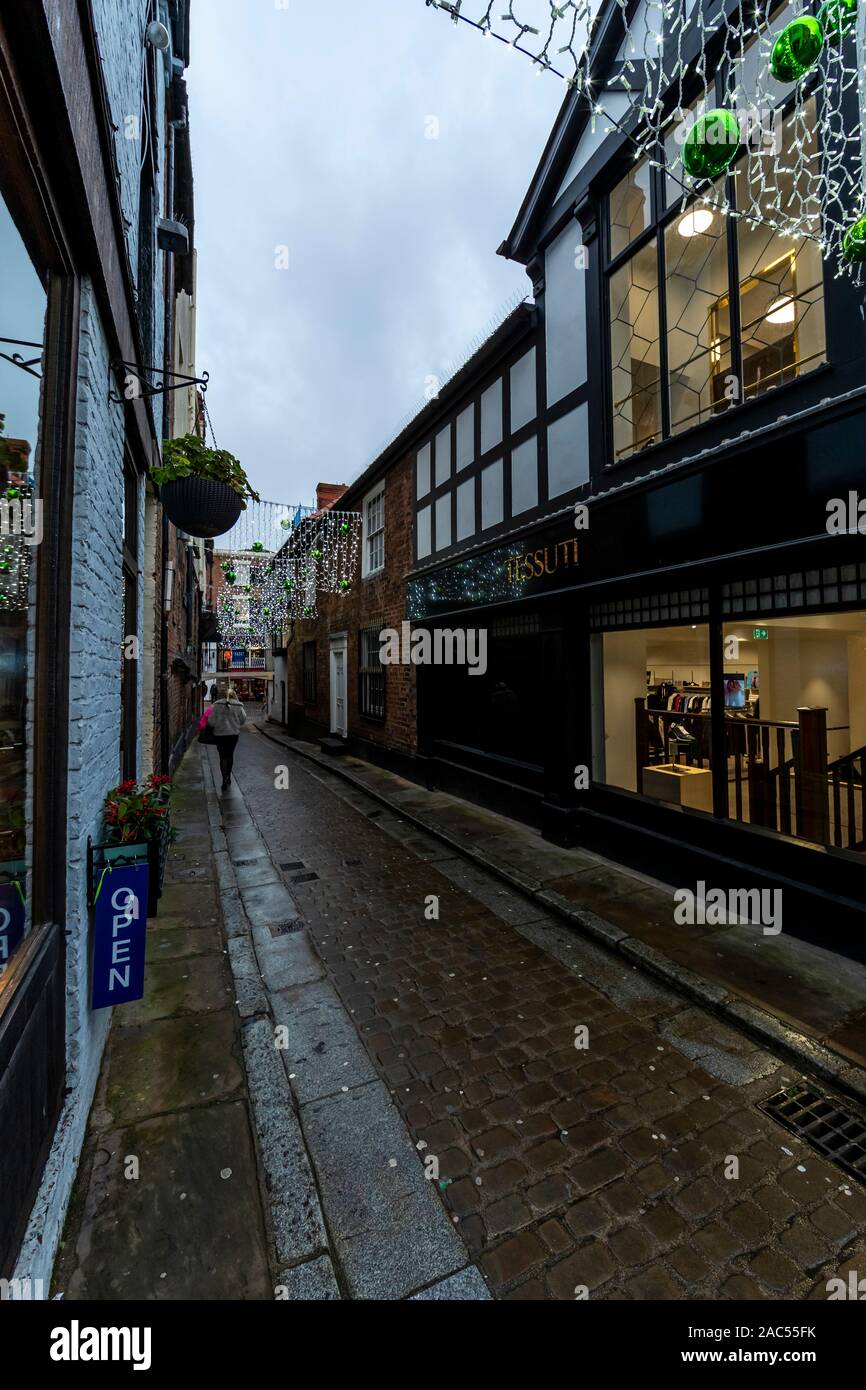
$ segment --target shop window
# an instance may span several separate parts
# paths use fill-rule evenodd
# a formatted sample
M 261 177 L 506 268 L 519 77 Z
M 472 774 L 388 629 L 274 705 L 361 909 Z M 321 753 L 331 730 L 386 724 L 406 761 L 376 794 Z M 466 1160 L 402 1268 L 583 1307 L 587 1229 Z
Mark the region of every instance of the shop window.
M 498 380 L 481 396 L 481 452 L 484 454 L 502 442 L 503 434 L 503 410 L 502 381 Z
M 582 246 L 580 229 L 573 221 L 545 251 L 545 299 L 546 393 L 548 407 L 552 406 L 583 384 L 587 377 L 586 304 L 587 259 Z
M 460 471 L 471 464 L 474 460 L 475 454 L 475 442 L 474 438 L 475 424 L 475 409 L 474 404 L 468 407 L 458 416 L 456 426 L 456 471 Z
M 435 480 L 437 486 L 446 483 L 451 475 L 452 451 L 451 428 L 450 424 L 438 433 L 435 443 Z
M 528 441 L 513 450 L 511 463 L 512 481 L 512 516 L 516 516 L 537 506 L 538 502 L 538 476 L 537 443 L 536 437 L 532 436 Z
M 457 519 L 457 530 L 456 539 L 460 541 L 472 536 L 475 531 L 475 480 L 471 479 L 458 486 L 456 493 Z
M 363 717 L 383 722 L 385 717 L 385 670 L 380 661 L 380 634 L 383 626 L 380 622 L 376 626 L 359 631 L 359 709 Z
M 436 535 L 436 550 L 443 550 L 451 545 L 451 493 L 449 492 L 436 500 L 435 514 Z
M 649 226 L 651 221 L 651 168 L 646 160 L 642 160 L 633 166 L 611 193 L 609 203 L 611 256 L 615 257 L 625 251 L 635 238 Z
M 815 173 L 819 157 L 815 97 L 799 98 L 789 85 L 775 83 L 765 73 L 773 38 L 755 37 L 727 68 L 721 64 L 715 91 L 675 114 L 662 140 L 663 168 L 654 171 L 645 161 L 630 171 L 609 193 L 609 301 L 613 458 L 623 460 L 659 441 L 711 419 L 713 415 L 791 381 L 826 362 L 826 346 L 819 182 Z M 732 169 L 733 179 L 698 189 L 699 195 L 684 206 L 682 200 L 694 183 L 684 174 L 681 158 L 682 140 L 701 110 L 714 103 L 735 109 L 740 115 L 744 149 Z M 801 229 L 796 238 L 778 233 L 771 226 L 789 206 L 802 210 Z M 755 211 L 764 221 L 730 217 L 710 203 L 724 200 L 727 187 L 742 212 Z M 790 6 L 773 16 L 773 33 L 777 33 L 790 15 Z M 649 193 L 654 179 L 660 213 L 656 222 Z M 769 152 L 763 143 L 772 135 L 779 147 Z M 772 158 L 773 179 L 767 179 L 768 156 Z
M 820 206 L 817 194 L 813 197 L 813 216 L 802 237 L 794 240 L 764 225 L 750 226 L 745 220 L 737 223 L 742 360 L 742 396 L 747 400 L 810 370 L 826 361 L 826 347 L 822 258 L 817 238 L 820 232 Z M 817 154 L 814 97 L 781 124 L 782 149 L 775 172 L 783 205 L 809 205 L 808 184 L 812 178 L 798 161 L 796 172 L 792 156 L 794 142 L 801 142 L 807 159 Z M 752 158 L 745 172 L 747 204 L 757 206 L 770 219 L 778 196 L 764 188 L 765 173 L 760 161 Z
M 511 393 L 511 433 L 516 432 L 535 418 L 537 411 L 536 378 L 536 352 L 533 348 L 511 367 L 510 387 Z
M 482 512 L 481 521 L 482 529 L 487 529 L 502 522 L 504 514 L 503 491 L 503 461 L 499 459 L 481 471 Z
M 416 459 L 416 498 L 421 499 L 429 493 L 431 484 L 431 445 L 427 444 L 418 453 Z
M 691 427 L 729 404 L 725 388 L 731 373 L 731 331 L 728 283 L 727 219 L 722 213 L 696 201 L 666 226 L 665 238 L 667 346 L 671 433 Z
M 303 700 L 305 705 L 314 705 L 317 701 L 317 647 L 314 641 L 303 643 L 302 656 L 302 672 Z
M 432 547 L 431 532 L 431 507 L 428 505 L 417 512 L 416 519 L 416 556 L 418 560 L 424 559 L 430 555 Z
M 812 842 L 864 854 L 866 848 L 866 610 L 830 614 L 805 614 L 795 617 L 761 616 L 727 623 L 724 630 L 725 666 L 725 719 L 727 770 L 727 813 L 732 819 Z
M 585 403 L 548 426 L 548 498 L 555 498 L 589 482 L 588 409 Z
M 711 690 L 708 626 L 692 624 L 630 631 L 608 631 L 593 638 L 593 774 L 595 781 L 636 793 L 683 811 L 713 812 L 713 784 L 711 758 L 712 706 L 721 693 Z
M 364 535 L 362 572 L 365 576 L 380 572 L 384 567 L 384 484 L 366 497 L 363 504 L 363 527 Z
M 614 447 L 615 458 L 624 458 L 656 442 L 661 433 L 661 395 L 657 243 L 654 237 L 611 276 L 609 289 Z
M 28 781 L 32 778 L 33 716 L 29 697 L 32 687 L 35 642 L 36 592 L 35 547 L 39 477 L 40 384 L 38 372 L 48 298 L 4 203 L 0 198 L 0 294 L 7 334 L 14 333 L 20 342 L 6 347 L 0 359 L 0 489 L 6 502 L 0 545 L 0 910 L 0 976 L 4 972 L 28 930 L 31 896 L 26 878 L 32 822 L 28 809 Z M 34 373 L 25 371 L 8 360 L 15 351 L 36 365 Z

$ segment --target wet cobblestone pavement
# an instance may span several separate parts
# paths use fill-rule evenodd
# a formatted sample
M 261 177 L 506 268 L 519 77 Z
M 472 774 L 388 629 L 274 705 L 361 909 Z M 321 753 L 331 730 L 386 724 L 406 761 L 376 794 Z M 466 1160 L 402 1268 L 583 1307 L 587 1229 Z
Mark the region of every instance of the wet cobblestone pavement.
M 866 1195 L 861 1185 L 774 1123 L 757 1106 L 798 1074 L 738 1033 L 605 952 L 375 801 L 251 730 L 240 742 L 234 773 L 251 812 L 298 905 L 305 928 L 411 1134 L 421 1165 L 437 1158 L 439 1198 L 497 1298 L 671 1299 L 824 1299 L 828 1278 L 866 1269 Z M 291 770 L 288 791 L 274 786 L 278 767 Z

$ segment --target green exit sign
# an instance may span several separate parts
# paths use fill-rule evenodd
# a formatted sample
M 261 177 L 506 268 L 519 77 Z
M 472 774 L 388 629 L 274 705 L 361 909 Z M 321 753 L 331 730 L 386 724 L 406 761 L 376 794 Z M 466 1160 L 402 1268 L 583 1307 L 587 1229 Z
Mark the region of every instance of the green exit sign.
M 753 636 L 754 640 L 768 640 L 769 634 L 767 627 L 757 627 L 753 629 Z

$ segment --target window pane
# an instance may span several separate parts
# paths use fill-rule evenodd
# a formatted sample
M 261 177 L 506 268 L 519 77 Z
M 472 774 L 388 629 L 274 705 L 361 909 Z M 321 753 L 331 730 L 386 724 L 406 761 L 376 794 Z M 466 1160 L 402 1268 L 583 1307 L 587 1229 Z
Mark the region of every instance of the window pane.
M 503 466 L 501 458 L 483 469 L 481 474 L 482 494 L 482 529 L 486 529 L 501 522 L 504 514 L 503 499 Z
M 825 362 L 826 350 L 822 260 L 819 245 L 807 235 L 795 240 L 772 231 L 772 227 L 738 221 L 738 233 L 743 365 L 742 394 L 748 400 Z M 763 172 L 760 161 L 752 158 L 745 173 L 746 187 L 737 195 L 766 216 L 778 220 L 779 195 L 783 206 L 804 206 L 813 211 L 811 221 L 804 230 L 817 237 L 820 230 L 819 192 L 812 193 L 809 174 L 795 172 L 802 167 L 792 156 L 794 141 L 802 141 L 805 156 L 816 152 L 814 98 L 809 100 L 784 123 L 782 130 L 782 152 L 774 172 L 780 192 L 778 197 L 763 186 Z
M 664 162 L 670 172 L 665 178 L 665 203 L 668 207 L 685 196 L 687 190 L 695 181 L 684 171 L 682 163 L 682 149 L 683 143 L 693 123 L 707 108 L 706 99 L 702 97 L 683 110 L 679 118 L 675 116 L 673 122 L 667 129 L 664 140 Z
M 435 474 L 437 486 L 447 481 L 451 474 L 451 429 L 450 424 L 437 435 L 435 451 Z
M 515 432 L 535 418 L 536 412 L 536 355 L 534 347 L 511 368 L 511 431 Z
M 588 409 L 585 403 L 550 425 L 548 431 L 548 497 L 554 498 L 589 481 L 588 420 Z
M 513 451 L 511 464 L 512 474 L 512 515 L 515 516 L 536 506 L 538 501 L 537 439 L 533 436 Z
M 450 491 L 436 500 L 436 549 L 441 550 L 451 545 L 451 495 Z
M 728 766 L 728 815 L 733 819 L 817 843 L 861 851 L 864 839 L 864 777 L 866 762 L 866 612 L 849 612 L 784 618 L 754 616 L 747 621 L 728 623 L 725 628 L 725 681 L 724 704 Z
M 28 770 L 32 774 L 33 724 L 27 696 L 37 637 L 34 627 L 36 603 L 33 541 L 39 535 L 35 502 L 38 493 L 39 379 L 4 360 L 0 360 L 0 492 L 12 491 L 5 535 L 0 540 L 0 687 L 3 701 L 0 711 L 0 977 L 29 930 L 31 893 L 27 875 L 28 842 L 32 813 L 27 797 Z M 38 371 L 44 336 L 46 295 L 4 202 L 0 198 L 0 298 L 5 326 L 1 331 L 37 345 L 5 344 L 0 350 L 9 355 L 17 352 Z
M 665 231 L 666 301 L 668 340 L 669 393 L 672 433 L 699 423 L 730 404 L 725 394 L 726 379 L 731 372 L 730 308 L 727 251 L 727 219 L 722 213 L 695 202 L 682 216 L 676 215 Z
M 483 395 L 481 399 L 481 449 L 483 453 L 496 446 L 502 441 L 503 433 L 502 382 L 498 379 Z
M 427 444 L 418 454 L 416 462 L 416 477 L 417 481 L 416 496 L 419 499 L 427 495 L 430 490 L 431 466 L 431 445 Z
M 460 471 L 474 461 L 474 432 L 475 410 L 474 405 L 471 405 L 458 416 L 457 423 L 457 445 L 456 470 Z
M 547 405 L 552 406 L 586 380 L 587 372 L 586 318 L 585 305 L 587 272 L 584 258 L 578 255 L 581 239 L 580 228 L 572 222 L 545 252 L 545 323 L 547 392 Z
M 460 541 L 473 535 L 475 531 L 475 480 L 472 479 L 458 486 L 456 499 L 457 511 L 457 532 L 456 539 Z
M 634 239 L 650 225 L 651 217 L 650 188 L 651 167 L 644 159 L 631 168 L 626 176 L 611 192 L 609 203 L 611 256 L 615 257 L 627 248 Z
M 614 457 L 620 460 L 654 442 L 660 435 L 661 419 L 659 361 L 659 326 L 657 276 L 657 242 L 655 238 L 610 277 L 610 295 L 612 390 L 614 421 Z
M 762 108 L 773 107 L 791 95 L 791 84 L 779 81 L 771 75 L 770 57 L 775 40 L 781 31 L 796 15 L 795 5 L 783 5 L 774 15 L 769 25 L 762 28 L 762 32 L 747 43 L 742 51 L 731 64 L 725 85 L 726 98 L 723 104 L 738 112 L 747 113 L 754 118 Z
M 678 808 L 713 813 L 711 742 L 709 635 L 707 625 L 608 632 L 593 641 L 593 773 L 595 780 L 643 795 Z
M 428 557 L 431 552 L 431 507 L 428 505 L 419 511 L 416 516 L 416 555 L 419 560 Z

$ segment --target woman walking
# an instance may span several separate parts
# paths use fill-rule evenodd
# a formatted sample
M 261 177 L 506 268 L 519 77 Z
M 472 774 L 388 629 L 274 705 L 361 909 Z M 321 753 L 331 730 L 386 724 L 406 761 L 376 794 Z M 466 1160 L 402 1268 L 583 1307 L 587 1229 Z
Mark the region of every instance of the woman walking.
M 224 688 L 224 692 L 214 703 L 210 712 L 209 722 L 218 751 L 222 778 L 222 791 L 228 790 L 231 780 L 234 754 L 238 741 L 240 730 L 246 721 L 246 712 L 238 698 L 233 684 L 227 684 Z

